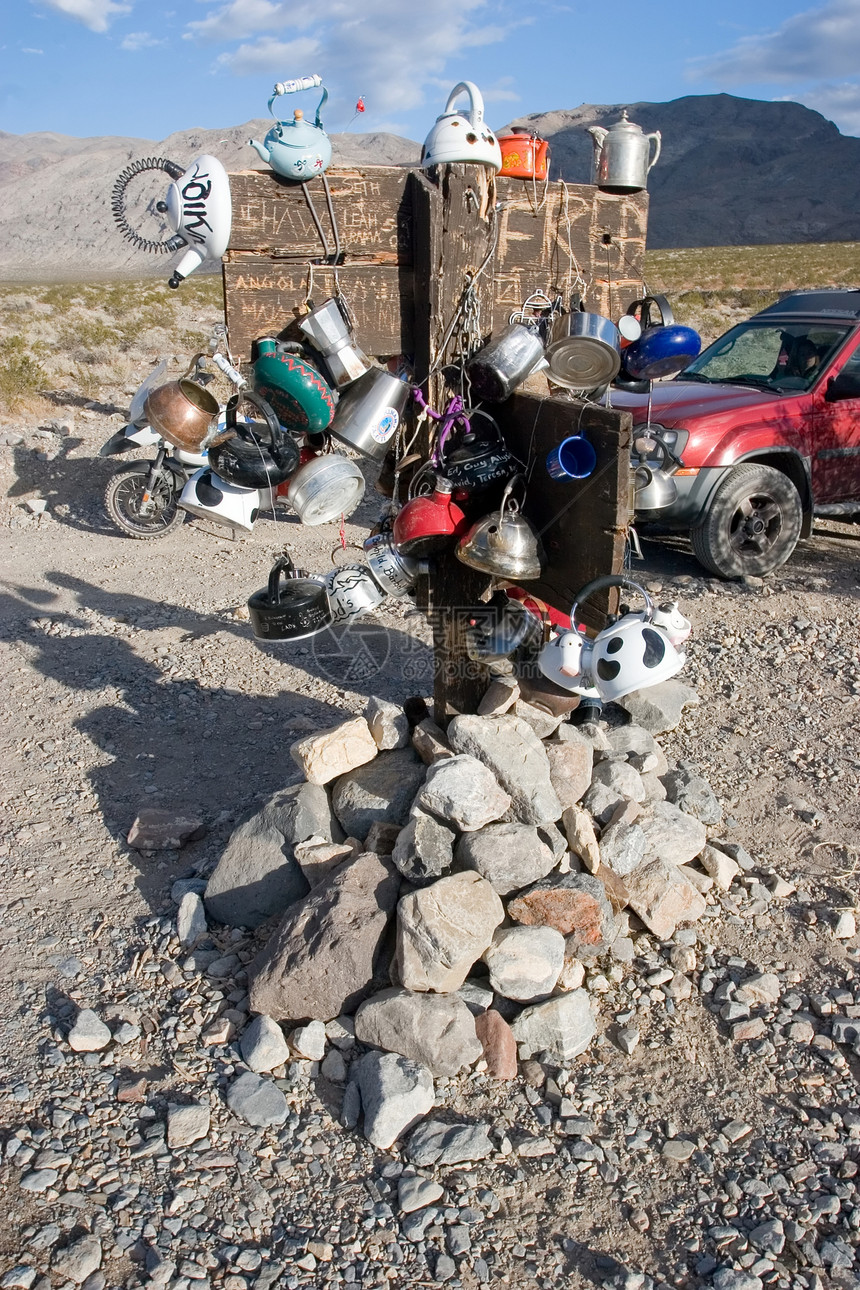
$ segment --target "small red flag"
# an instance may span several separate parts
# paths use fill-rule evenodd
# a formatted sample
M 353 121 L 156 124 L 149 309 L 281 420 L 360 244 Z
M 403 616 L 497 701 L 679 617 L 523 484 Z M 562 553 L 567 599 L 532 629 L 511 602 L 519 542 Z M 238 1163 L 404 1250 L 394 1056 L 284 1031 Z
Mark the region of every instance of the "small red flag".
M 364 101 L 362 97 L 359 97 L 355 109 L 356 113 L 364 113 L 366 109 Z

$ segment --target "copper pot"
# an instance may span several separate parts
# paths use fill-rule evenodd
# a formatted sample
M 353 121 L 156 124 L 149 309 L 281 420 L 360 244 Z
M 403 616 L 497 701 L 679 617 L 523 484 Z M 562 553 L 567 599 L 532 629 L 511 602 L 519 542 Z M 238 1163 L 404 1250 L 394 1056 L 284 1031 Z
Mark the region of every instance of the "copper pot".
M 219 416 L 219 404 L 212 394 L 189 378 L 197 360 L 205 356 L 196 354 L 182 378 L 159 386 L 147 396 L 144 406 L 144 414 L 150 426 L 166 441 L 176 447 L 195 453 L 200 452 L 214 420 Z

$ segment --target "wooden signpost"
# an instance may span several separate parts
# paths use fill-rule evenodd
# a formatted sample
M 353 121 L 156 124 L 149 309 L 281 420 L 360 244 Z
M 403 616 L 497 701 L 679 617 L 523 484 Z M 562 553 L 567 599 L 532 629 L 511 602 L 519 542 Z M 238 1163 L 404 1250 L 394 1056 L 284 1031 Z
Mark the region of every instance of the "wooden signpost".
M 268 172 L 247 171 L 231 176 L 234 210 L 232 241 L 223 265 L 227 325 L 234 354 L 247 355 L 255 338 L 293 333 L 306 301 L 321 303 L 339 290 L 347 301 L 361 348 L 379 359 L 406 355 L 431 406 L 441 410 L 449 396 L 440 371 L 469 331 L 485 337 L 502 326 L 535 290 L 567 300 L 580 292 L 589 308 L 616 319 L 641 292 L 648 195 L 613 196 L 588 185 L 538 184 L 494 177 L 485 167 L 451 165 L 427 173 L 388 166 L 328 171 L 342 259 L 338 265 L 322 263 L 336 243 L 319 183 L 311 187 L 325 246 L 300 188 Z M 526 465 L 525 513 L 540 533 L 549 560 L 540 580 L 527 588 L 567 613 L 578 589 L 596 575 L 621 571 L 630 514 L 630 415 L 558 395 L 550 398 L 544 379 L 537 377 L 526 391 L 490 408 L 512 450 Z M 445 554 L 418 592 L 434 626 L 436 717 L 443 724 L 457 712 L 474 711 L 487 680 L 466 657 L 462 639 L 463 609 L 485 596 L 491 580 Z M 586 480 L 556 482 L 543 466 L 549 449 L 573 432 L 587 434 L 598 455 L 595 470 Z M 606 597 L 587 608 L 586 622 L 598 628 L 610 603 Z

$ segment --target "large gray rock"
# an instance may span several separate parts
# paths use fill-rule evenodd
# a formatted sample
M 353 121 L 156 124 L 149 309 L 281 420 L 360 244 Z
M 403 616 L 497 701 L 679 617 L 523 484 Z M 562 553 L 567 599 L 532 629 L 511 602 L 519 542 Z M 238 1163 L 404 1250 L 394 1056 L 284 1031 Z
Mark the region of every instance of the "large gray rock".
M 687 864 L 702 852 L 707 840 L 707 829 L 699 819 L 687 814 L 671 802 L 657 801 L 644 804 L 636 822 L 645 835 L 646 843 L 645 862 L 658 858 L 679 866 Z
M 443 876 L 452 865 L 456 831 L 433 816 L 413 808 L 412 817 L 398 835 L 391 854 L 392 861 L 403 877 L 416 886 L 425 886 Z
M 397 970 L 401 983 L 409 990 L 445 992 L 455 991 L 462 986 L 472 966 L 491 942 L 495 929 L 504 919 L 504 908 L 499 897 L 488 882 L 475 873 L 467 872 L 444 877 L 430 886 L 404 896 L 398 904 L 397 935 Z
M 288 1111 L 286 1100 L 283 1094 L 272 1081 L 252 1072 L 245 1072 L 229 1086 L 226 1095 L 227 1106 L 237 1117 L 257 1127 L 268 1127 L 283 1124 L 286 1119 Z
M 693 887 L 679 867 L 663 859 L 654 859 L 625 878 L 629 904 L 648 929 L 662 940 L 670 940 L 679 924 L 693 922 L 700 918 L 706 907 L 705 898 Z
M 600 860 L 619 876 L 624 876 L 632 872 L 645 862 L 647 843 L 646 835 L 637 823 L 629 823 L 623 819 L 614 823 L 610 823 L 603 832 L 599 844 Z
M 607 731 L 607 738 L 611 751 L 629 757 L 654 759 L 654 769 L 659 776 L 667 772 L 668 765 L 665 755 L 651 733 L 641 726 L 632 721 L 624 725 L 612 728 Z
M 578 803 L 591 784 L 593 765 L 593 755 L 591 747 L 584 741 L 566 740 L 566 741 L 546 744 L 545 748 L 550 766 L 551 783 L 562 805 L 566 809 Z
M 426 772 L 426 768 L 411 748 L 379 753 L 373 761 L 340 777 L 334 785 L 332 796 L 333 807 L 338 820 L 348 835 L 365 840 L 373 823 L 384 822 L 404 824 L 408 817 L 409 809 Z
M 592 784 L 603 784 L 620 797 L 640 802 L 645 800 L 646 794 L 639 772 L 625 760 L 606 759 L 600 762 L 593 769 Z
M 410 730 L 409 719 L 401 707 L 377 696 L 371 696 L 364 714 L 374 740 L 380 750 L 391 750 L 407 747 L 410 741 Z
M 587 991 L 580 988 L 559 997 L 525 1009 L 513 1023 L 511 1028 L 519 1046 L 520 1057 L 524 1059 L 539 1054 L 546 1054 L 546 1059 L 564 1064 L 585 1051 L 597 1030 Z
M 667 772 L 662 777 L 662 782 L 666 790 L 666 799 L 687 814 L 696 818 L 706 825 L 718 825 L 722 819 L 722 808 L 715 794 L 705 779 L 696 773 L 690 763 L 680 762 L 674 771 Z
M 477 833 L 465 834 L 457 845 L 455 854 L 458 864 L 479 874 L 488 881 L 499 895 L 505 896 L 546 876 L 557 864 L 556 856 L 539 834 L 536 826 L 515 822 L 491 824 Z
M 355 1101 L 356 1093 L 364 1118 L 363 1130 L 368 1142 L 382 1150 L 388 1150 L 400 1135 L 412 1126 L 431 1109 L 434 1103 L 434 1088 L 432 1074 L 425 1066 L 394 1053 L 369 1052 L 352 1065 L 345 1098 L 345 1120 L 353 1118 L 349 1103 Z
M 207 885 L 204 898 L 209 916 L 230 926 L 255 927 L 272 916 L 280 913 L 308 892 L 308 883 L 293 854 L 294 845 L 315 836 L 328 842 L 341 840 L 342 834 L 332 815 L 330 802 L 324 786 L 301 782 L 276 792 L 262 809 L 235 829 Z
M 512 800 L 512 811 L 523 822 L 539 825 L 559 819 L 563 810 L 551 782 L 549 762 L 544 747 L 526 722 L 508 714 L 494 717 L 463 715 L 455 717 L 448 726 L 447 737 L 454 751 L 471 754 L 489 767 Z
M 474 1014 L 458 994 L 439 995 L 394 988 L 382 992 L 365 1001 L 358 1009 L 355 1019 L 355 1035 L 360 1042 L 396 1053 L 427 1066 L 435 1076 L 451 1076 L 479 1059 L 483 1049 L 476 1035 Z
M 240 1042 L 240 1049 L 244 1062 L 252 1072 L 257 1073 L 270 1071 L 288 1062 L 290 1058 L 290 1050 L 281 1027 L 270 1017 L 262 1015 L 254 1018 L 243 1033 Z
M 490 983 L 495 991 L 505 998 L 521 1002 L 532 1002 L 550 995 L 561 973 L 565 956 L 565 939 L 561 933 L 550 927 L 521 926 L 497 931 L 492 943 L 484 953 L 483 958 L 489 970 Z
M 451 1123 L 429 1118 L 414 1129 L 406 1146 L 406 1154 L 409 1160 L 421 1168 L 432 1165 L 449 1166 L 488 1158 L 493 1153 L 493 1145 L 490 1139 L 488 1126 L 483 1123 Z
M 52 1268 L 59 1279 L 81 1284 L 101 1266 L 103 1253 L 100 1240 L 96 1236 L 88 1234 L 80 1237 L 61 1249 L 55 1249 L 52 1258 Z
M 275 1020 L 332 1019 L 344 1012 L 352 1012 L 365 995 L 374 975 L 378 953 L 397 899 L 400 879 L 391 865 L 373 853 L 364 853 L 338 867 L 330 879 L 288 910 L 271 939 L 249 967 L 251 1007 Z
M 511 805 L 511 799 L 498 782 L 491 770 L 474 756 L 459 754 L 432 765 L 427 772 L 426 779 L 415 800 L 415 807 L 433 814 L 462 832 L 473 832 L 503 816 Z
M 630 715 L 632 721 L 654 735 L 675 729 L 679 725 L 684 707 L 700 703 L 697 691 L 674 678 L 639 691 L 635 691 L 615 701 Z

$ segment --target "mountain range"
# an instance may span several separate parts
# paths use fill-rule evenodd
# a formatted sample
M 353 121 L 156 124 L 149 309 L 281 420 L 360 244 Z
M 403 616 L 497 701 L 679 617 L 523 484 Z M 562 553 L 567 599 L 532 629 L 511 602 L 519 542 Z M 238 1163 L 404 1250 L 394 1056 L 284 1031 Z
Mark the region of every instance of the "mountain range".
M 596 105 L 528 114 L 508 124 L 528 126 L 551 143 L 551 176 L 573 182 L 591 181 L 592 144 L 586 125 L 610 126 L 624 107 L 645 132 L 661 131 L 662 153 L 648 180 L 651 201 L 647 244 L 656 248 L 860 240 L 860 139 L 844 135 L 820 114 L 796 103 L 752 100 L 726 95 L 687 96 L 667 102 Z M 78 139 L 51 132 L 15 135 L 0 132 L 0 280 L 19 281 L 163 273 L 167 260 L 142 254 L 121 239 L 110 213 L 110 193 L 117 174 L 135 157 L 165 156 L 184 164 L 200 151 L 214 152 L 229 170 L 262 168 L 258 157 L 246 146 L 249 136 L 263 138 L 271 121 L 257 120 L 217 130 L 188 129 L 160 141 L 112 136 Z M 420 144 L 391 133 L 333 135 L 333 165 L 415 165 L 420 157 Z M 169 181 L 163 176 L 157 178 L 163 191 Z

